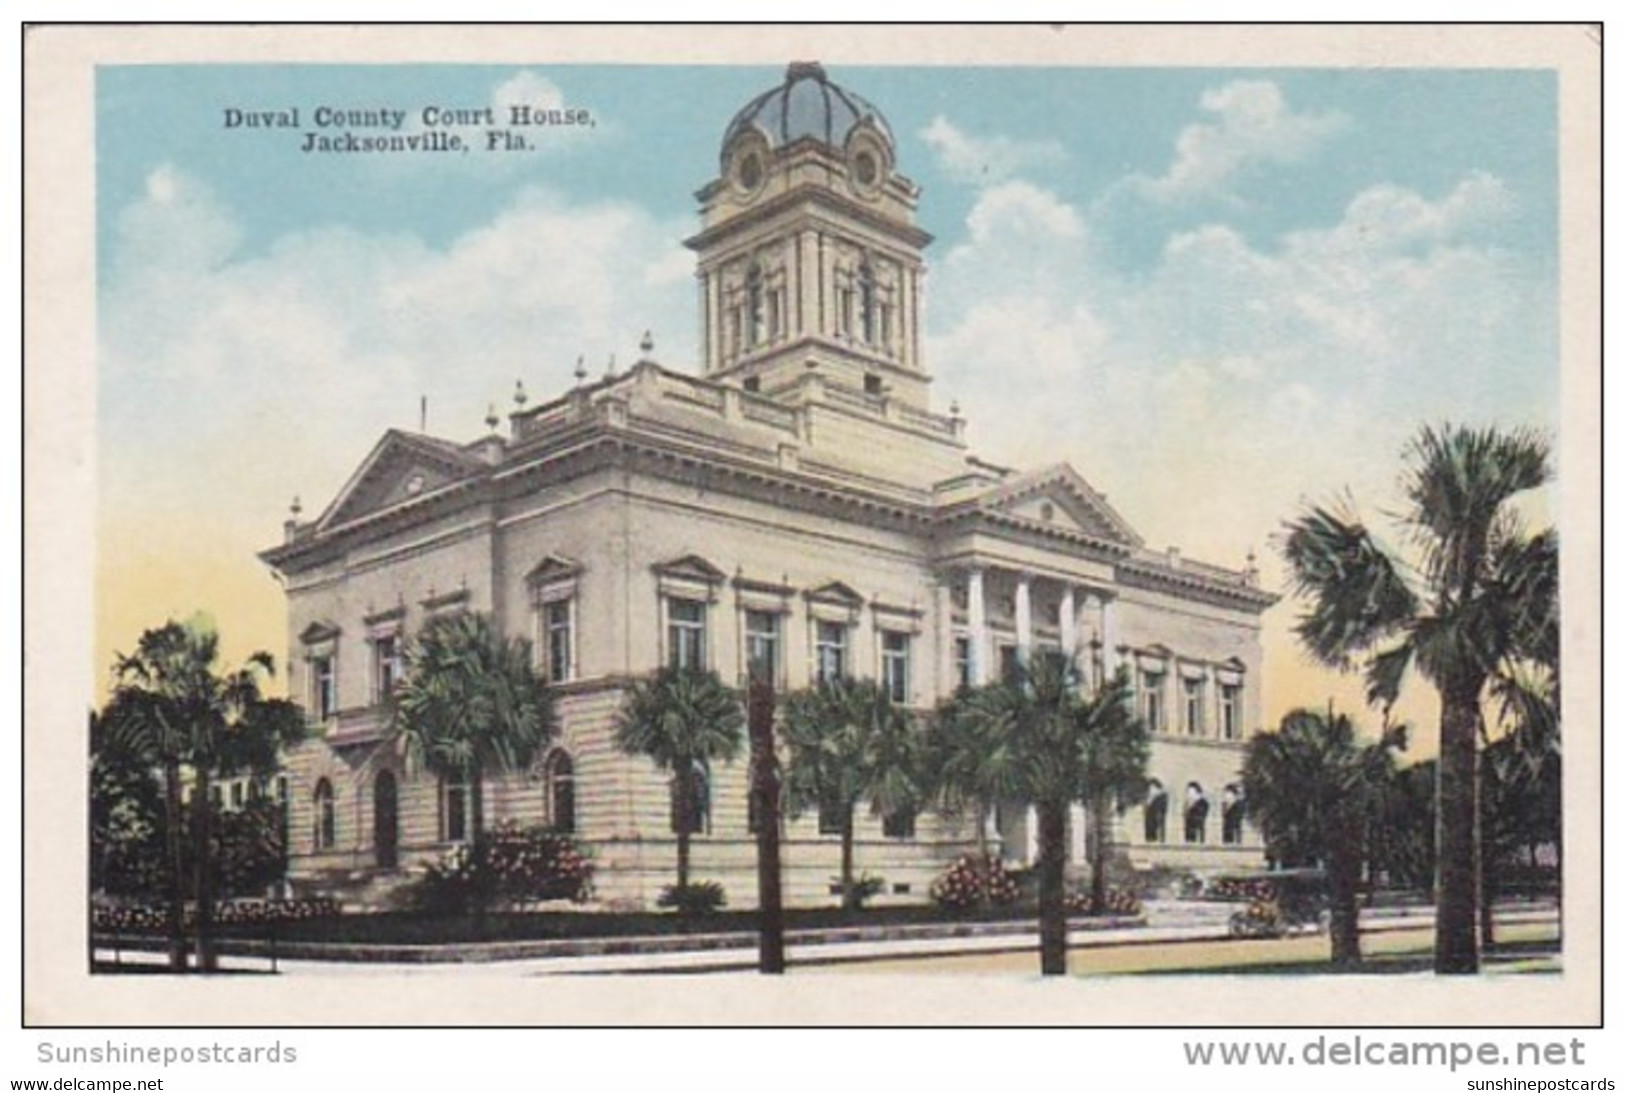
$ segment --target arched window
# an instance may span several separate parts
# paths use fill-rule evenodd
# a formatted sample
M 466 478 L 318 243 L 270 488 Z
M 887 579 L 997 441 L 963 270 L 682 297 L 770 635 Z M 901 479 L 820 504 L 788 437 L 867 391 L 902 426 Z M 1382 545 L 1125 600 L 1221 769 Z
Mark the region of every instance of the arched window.
M 374 839 L 375 861 L 380 868 L 393 869 L 398 865 L 399 823 L 398 810 L 398 790 L 396 778 L 390 770 L 383 770 L 378 773 L 374 782 Z
M 320 851 L 332 849 L 336 842 L 336 811 L 333 786 L 327 778 L 321 778 L 315 788 L 313 797 L 315 813 L 313 840 L 315 850 Z
M 875 344 L 877 336 L 877 306 L 875 278 L 873 268 L 866 262 L 860 266 L 858 278 L 859 308 L 862 339 L 867 344 Z
M 543 770 L 549 825 L 554 832 L 562 834 L 575 834 L 576 828 L 575 790 L 573 762 L 569 754 L 562 749 L 555 749 L 546 760 Z
M 1166 827 L 1168 807 L 1168 796 L 1160 782 L 1153 780 L 1149 783 L 1144 812 L 1144 834 L 1146 843 L 1162 843 L 1166 841 Z
M 703 762 L 695 761 L 690 782 L 692 798 L 685 804 L 682 791 L 682 779 L 674 776 L 670 783 L 671 803 L 671 826 L 673 833 L 701 834 L 709 831 L 710 809 L 710 792 L 708 771 Z
M 760 266 L 752 265 L 747 274 L 746 284 L 747 296 L 747 326 L 749 347 L 761 346 L 766 340 L 766 326 L 763 281 L 763 276 Z
M 1221 814 L 1222 840 L 1225 845 L 1239 845 L 1242 841 L 1245 812 L 1245 800 L 1243 788 L 1236 784 L 1226 785 L 1223 793 Z
M 1206 840 L 1206 825 L 1209 808 L 1209 802 L 1201 786 L 1194 782 L 1187 785 L 1184 819 L 1184 841 L 1189 844 L 1203 844 Z

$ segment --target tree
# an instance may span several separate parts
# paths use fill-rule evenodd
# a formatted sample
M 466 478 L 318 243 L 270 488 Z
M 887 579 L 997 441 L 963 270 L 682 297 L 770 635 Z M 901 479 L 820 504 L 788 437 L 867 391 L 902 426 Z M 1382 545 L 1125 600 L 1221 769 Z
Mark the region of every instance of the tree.
M 1382 545 L 1349 506 L 1314 508 L 1287 525 L 1284 548 L 1296 591 L 1309 600 L 1295 630 L 1309 652 L 1328 666 L 1364 669 L 1369 701 L 1390 709 L 1412 668 L 1433 684 L 1442 699 L 1438 775 L 1438 905 L 1435 969 L 1440 974 L 1472 974 L 1479 970 L 1476 913 L 1478 902 L 1478 748 L 1486 736 L 1483 705 L 1489 682 L 1530 658 L 1554 657 L 1557 645 L 1556 538 L 1550 530 L 1527 533 L 1510 502 L 1549 481 L 1549 444 L 1531 432 L 1446 426 L 1422 429 L 1405 451 L 1403 528 L 1414 551 L 1414 564 Z
M 1121 669 L 1081 705 L 1078 715 L 1081 750 L 1083 794 L 1089 834 L 1090 890 L 1092 913 L 1103 914 L 1107 911 L 1107 863 L 1110 852 L 1109 827 L 1113 805 L 1118 801 L 1143 799 L 1146 792 L 1150 747 L 1149 731 L 1143 721 L 1132 715 L 1132 686 L 1126 669 Z
M 516 772 L 527 767 L 544 751 L 557 730 L 554 696 L 535 668 L 531 642 L 522 638 L 505 639 L 482 613 L 463 613 L 433 618 L 405 650 L 405 671 L 392 696 L 392 724 L 417 762 L 440 778 L 459 781 L 468 787 L 474 874 L 481 885 L 489 879 L 483 866 L 487 851 L 483 778 L 488 771 Z M 484 900 L 476 897 L 474 911 L 483 925 Z
M 673 823 L 677 840 L 677 889 L 689 888 L 691 837 L 704 819 L 699 785 L 714 761 L 730 762 L 739 755 L 744 741 L 744 715 L 739 692 L 724 685 L 715 672 L 667 667 L 631 684 L 615 720 L 616 743 L 623 752 L 646 757 L 672 777 Z
M 276 768 L 280 752 L 303 736 L 304 718 L 296 704 L 263 694 L 262 680 L 274 675 L 274 661 L 267 652 L 254 652 L 242 668 L 218 675 L 219 635 L 206 621 L 171 622 L 142 634 L 134 654 L 119 656 L 115 664 L 115 689 L 98 725 L 104 750 L 163 772 L 165 861 L 168 878 L 172 968 L 184 969 L 185 957 L 180 924 L 183 916 L 185 856 L 182 847 L 183 813 L 181 805 L 183 770 L 191 770 L 193 801 L 190 811 L 198 968 L 207 972 L 216 966 L 212 937 L 215 871 L 210 785 L 215 778 L 251 774 L 262 777 Z
M 793 815 L 814 807 L 823 815 L 833 811 L 838 820 L 841 843 L 840 883 L 844 908 L 858 907 L 861 898 L 855 880 L 855 816 L 859 801 L 868 800 L 875 815 L 884 816 L 915 812 L 925 798 L 923 740 L 905 708 L 893 702 L 885 689 L 872 679 L 833 679 L 786 696 L 782 709 L 782 731 L 788 754 L 785 783 L 789 809 Z
M 1123 786 L 1144 777 L 1143 763 L 1137 775 L 1117 764 L 1123 754 L 1135 751 L 1123 743 L 1144 730 L 1130 715 L 1127 675 L 1119 675 L 1091 696 L 1081 695 L 1076 669 L 1069 659 L 1058 655 L 1040 655 L 1019 666 L 1005 681 L 961 692 L 953 704 L 952 718 L 966 718 L 975 725 L 974 736 L 1008 752 L 984 770 L 997 772 L 1001 792 L 1030 802 L 1037 812 L 1039 831 L 1039 903 L 1041 970 L 1045 975 L 1066 974 L 1065 860 L 1067 811 L 1073 802 L 1093 796 L 1102 801 L 1111 795 L 1111 788 L 1098 780 L 1110 777 Z
M 1378 744 L 1359 745 L 1352 721 L 1346 716 L 1299 709 L 1287 714 L 1277 731 L 1258 735 L 1249 740 L 1242 770 L 1248 810 L 1262 831 L 1271 857 L 1287 867 L 1321 865 L 1326 869 L 1331 897 L 1332 963 L 1344 967 L 1357 965 L 1361 960 L 1358 921 L 1358 888 L 1381 812 L 1384 789 L 1393 779 L 1391 752 L 1404 746 L 1404 729 L 1390 729 Z

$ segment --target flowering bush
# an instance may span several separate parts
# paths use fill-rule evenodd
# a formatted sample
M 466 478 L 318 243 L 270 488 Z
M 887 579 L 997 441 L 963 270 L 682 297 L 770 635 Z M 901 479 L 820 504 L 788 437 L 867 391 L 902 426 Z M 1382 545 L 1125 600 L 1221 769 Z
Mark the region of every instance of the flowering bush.
M 1279 904 L 1273 899 L 1251 899 L 1245 909 L 1232 915 L 1229 924 L 1230 933 L 1234 936 L 1249 937 L 1275 937 L 1284 933 L 1284 921 Z
M 1275 898 L 1275 887 L 1271 881 L 1265 878 L 1219 877 L 1208 886 L 1207 893 L 1215 899 L 1233 901 L 1269 900 Z
M 1086 892 L 1079 892 L 1069 895 L 1066 902 L 1066 909 L 1069 914 L 1091 915 L 1096 914 L 1134 916 L 1142 914 L 1143 906 L 1139 896 L 1135 892 L 1125 889 L 1111 888 L 1106 891 L 1104 906 L 1097 910 L 1090 894 Z
M 679 915 L 696 915 L 713 913 L 726 905 L 725 890 L 719 882 L 692 882 L 685 886 L 672 885 L 663 889 L 657 900 L 658 907 L 674 909 Z
M 473 847 L 466 844 L 454 847 L 437 862 L 430 864 L 406 894 L 415 909 L 432 914 L 468 913 L 477 905 L 489 906 L 555 899 L 586 900 L 591 897 L 591 864 L 571 840 L 544 827 L 521 828 L 511 822 L 503 822 L 481 836 L 484 862 L 479 865 Z
M 999 859 L 989 856 L 980 858 L 965 854 L 957 859 L 933 882 L 930 892 L 932 899 L 939 907 L 959 911 L 990 905 L 1002 906 L 1015 903 L 1019 896 L 1019 884 Z
M 225 901 L 216 905 L 215 920 L 218 924 L 241 925 L 300 921 L 337 915 L 340 909 L 336 901 L 324 897 L 278 900 L 258 899 Z M 92 908 L 92 925 L 95 930 L 109 932 L 161 932 L 168 929 L 168 912 L 165 906 L 147 903 L 116 905 L 97 905 Z M 183 927 L 189 929 L 195 925 L 196 915 L 194 906 L 188 904 L 183 913 Z

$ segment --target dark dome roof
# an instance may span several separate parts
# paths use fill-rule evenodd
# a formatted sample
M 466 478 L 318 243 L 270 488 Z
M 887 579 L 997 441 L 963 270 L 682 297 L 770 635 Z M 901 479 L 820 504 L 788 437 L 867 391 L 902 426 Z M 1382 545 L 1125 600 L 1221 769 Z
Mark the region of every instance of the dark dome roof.
M 760 129 L 767 137 L 771 147 L 781 148 L 799 139 L 811 137 L 835 148 L 843 147 L 848 136 L 861 123 L 867 121 L 874 126 L 890 145 L 896 145 L 886 120 L 872 104 L 829 80 L 821 64 L 814 62 L 794 62 L 789 65 L 781 84 L 757 96 L 738 112 L 728 126 L 722 144 L 724 151 L 743 133 L 752 127 Z

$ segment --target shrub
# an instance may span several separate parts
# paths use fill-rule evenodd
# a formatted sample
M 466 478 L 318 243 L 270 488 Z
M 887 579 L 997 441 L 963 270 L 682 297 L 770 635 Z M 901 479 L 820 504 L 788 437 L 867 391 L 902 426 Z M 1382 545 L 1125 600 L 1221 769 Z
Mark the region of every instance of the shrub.
M 469 845 L 459 845 L 425 868 L 424 874 L 408 888 L 406 899 L 415 910 L 431 914 L 463 914 L 476 908 L 557 899 L 584 901 L 591 897 L 591 864 L 572 840 L 540 826 L 524 829 L 505 821 L 482 835 L 483 865 Z
M 1015 903 L 1020 895 L 1020 884 L 999 859 L 991 856 L 982 858 L 965 855 L 957 859 L 933 882 L 930 892 L 933 901 L 944 909 L 962 911 L 990 905 L 1003 906 Z
M 725 888 L 718 882 L 692 882 L 685 886 L 671 885 L 662 890 L 657 900 L 657 906 L 675 910 L 677 914 L 685 916 L 711 914 L 726 906 Z
M 1086 891 L 1070 894 L 1065 905 L 1069 914 L 1092 915 L 1096 914 L 1111 915 L 1136 916 L 1142 913 L 1143 906 L 1139 896 L 1129 889 L 1110 888 L 1106 892 L 1104 904 L 1101 908 L 1097 909 L 1090 894 Z
M 885 887 L 884 878 L 865 872 L 854 880 L 852 888 L 852 906 L 857 909 L 861 909 L 874 897 L 884 891 Z M 832 878 L 838 888 L 840 878 Z

